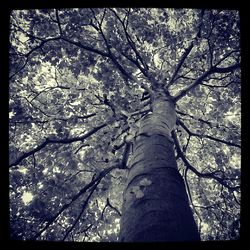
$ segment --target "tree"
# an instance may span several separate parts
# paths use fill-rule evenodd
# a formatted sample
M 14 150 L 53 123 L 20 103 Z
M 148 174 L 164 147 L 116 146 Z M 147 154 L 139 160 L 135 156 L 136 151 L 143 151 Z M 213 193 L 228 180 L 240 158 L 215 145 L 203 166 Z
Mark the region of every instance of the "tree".
M 10 216 L 11 238 L 16 239 L 85 241 L 173 241 L 238 239 L 240 226 L 240 70 L 239 13 L 235 10 L 127 8 L 92 8 L 86 9 L 50 9 L 16 10 L 11 12 L 10 33 L 9 119 L 10 185 Z

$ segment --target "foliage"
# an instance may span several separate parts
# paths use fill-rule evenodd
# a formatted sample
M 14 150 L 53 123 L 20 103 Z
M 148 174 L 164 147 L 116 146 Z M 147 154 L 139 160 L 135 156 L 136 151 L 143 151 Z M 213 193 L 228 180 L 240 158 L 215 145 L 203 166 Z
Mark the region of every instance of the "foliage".
M 117 241 L 123 192 L 127 169 L 120 164 L 127 138 L 134 133 L 141 117 L 150 111 L 150 95 L 156 86 L 163 88 L 171 94 L 176 102 L 176 110 L 178 118 L 174 137 L 177 162 L 180 172 L 184 177 L 192 208 L 203 240 L 226 240 L 239 238 L 240 216 L 240 84 L 239 13 L 233 10 L 222 10 L 131 8 L 67 9 L 16 10 L 11 12 L 10 35 L 9 131 L 10 145 L 10 215 L 11 237 L 15 239 L 29 239 L 83 241 Z M 28 203 L 24 192 L 32 193 L 33 197 Z

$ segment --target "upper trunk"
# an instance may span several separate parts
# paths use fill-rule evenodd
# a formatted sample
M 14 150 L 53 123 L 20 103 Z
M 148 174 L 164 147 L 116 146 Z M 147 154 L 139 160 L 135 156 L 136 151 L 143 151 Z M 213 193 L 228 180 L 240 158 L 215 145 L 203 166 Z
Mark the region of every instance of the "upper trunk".
M 121 222 L 120 241 L 127 242 L 172 241 L 184 241 L 199 240 L 199 234 L 189 204 L 183 180 L 178 171 L 173 148 L 173 144 L 170 133 L 173 129 L 176 122 L 176 116 L 174 106 L 171 101 L 163 93 L 159 92 L 155 97 L 152 106 L 153 112 L 142 118 L 138 134 L 135 139 L 133 145 L 133 153 L 130 165 L 126 188 L 124 192 L 123 211 Z

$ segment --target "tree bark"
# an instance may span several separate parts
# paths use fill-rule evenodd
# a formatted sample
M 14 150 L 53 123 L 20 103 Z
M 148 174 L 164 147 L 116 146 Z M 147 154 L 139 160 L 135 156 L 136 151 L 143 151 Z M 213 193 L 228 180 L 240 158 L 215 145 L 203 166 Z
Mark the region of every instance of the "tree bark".
M 123 203 L 121 223 L 120 238 L 120 242 L 152 242 L 161 241 L 165 242 L 170 241 L 196 241 L 200 240 L 197 228 L 189 203 L 183 179 L 178 171 L 173 148 L 173 142 L 170 134 L 174 127 L 176 122 L 175 108 L 172 102 L 164 92 L 158 91 L 155 95 L 152 105 L 153 112 L 142 118 L 139 131 L 133 143 L 133 147 L 132 158 L 129 164 L 129 170 L 126 187 L 123 196 Z

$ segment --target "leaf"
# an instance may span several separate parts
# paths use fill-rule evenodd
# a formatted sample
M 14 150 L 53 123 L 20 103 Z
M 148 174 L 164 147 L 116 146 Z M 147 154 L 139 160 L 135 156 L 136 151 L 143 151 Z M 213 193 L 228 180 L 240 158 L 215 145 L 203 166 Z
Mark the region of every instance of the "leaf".
M 80 72 L 80 69 L 78 67 L 74 67 L 70 70 L 72 70 L 72 72 L 76 78 L 77 78 Z
M 57 66 L 59 69 L 62 69 L 66 67 L 67 67 L 67 62 L 63 60 L 61 62 L 60 60 L 60 64 L 59 62 Z

